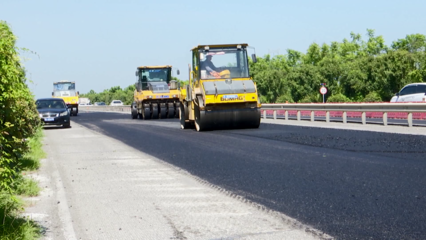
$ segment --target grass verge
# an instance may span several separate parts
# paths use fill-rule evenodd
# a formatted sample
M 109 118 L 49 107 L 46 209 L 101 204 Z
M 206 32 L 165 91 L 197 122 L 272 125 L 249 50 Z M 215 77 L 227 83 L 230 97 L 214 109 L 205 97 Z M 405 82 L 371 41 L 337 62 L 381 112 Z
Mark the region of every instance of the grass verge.
M 28 139 L 28 143 L 30 150 L 29 152 L 24 155 L 20 164 L 21 164 L 22 169 L 29 171 L 35 170 L 39 169 L 40 165 L 40 159 L 44 158 L 47 156 L 46 155 L 42 148 L 42 143 L 43 133 L 41 127 L 32 138 Z
M 6 192 L 0 192 L 0 222 L 1 220 L 0 229 L 0 239 L 5 240 L 15 240 L 19 239 L 26 240 L 31 240 L 40 238 L 42 232 L 42 228 L 35 222 L 27 218 L 20 216 L 20 213 L 23 209 L 24 204 L 22 200 L 11 194 Z
M 26 196 L 38 196 L 40 189 L 37 182 L 30 178 L 26 177 L 26 171 L 32 171 L 37 170 L 40 166 L 40 160 L 46 156 L 42 148 L 42 143 L 43 133 L 41 127 L 34 136 L 30 139 L 27 140 L 30 147 L 30 151 L 24 155 L 20 162 L 20 168 L 25 172 L 18 173 L 12 185 L 12 193 L 3 191 L 0 191 L 0 240 L 16 240 L 20 239 L 27 240 L 39 239 L 42 234 L 42 227 L 34 221 L 20 215 L 24 210 L 24 201 L 19 197 Z

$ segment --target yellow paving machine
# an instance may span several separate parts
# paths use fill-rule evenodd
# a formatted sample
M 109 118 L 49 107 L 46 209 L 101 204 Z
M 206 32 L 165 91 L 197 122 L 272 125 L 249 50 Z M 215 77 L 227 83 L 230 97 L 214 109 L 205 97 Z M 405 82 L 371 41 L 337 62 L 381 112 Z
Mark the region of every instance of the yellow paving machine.
M 260 124 L 260 111 L 261 105 L 258 98 L 257 88 L 249 73 L 249 66 L 247 50 L 248 44 L 223 44 L 221 45 L 198 45 L 192 49 L 192 72 L 190 67 L 190 79 L 189 83 L 186 87 L 181 89 L 179 115 L 182 129 L 191 128 L 194 124 L 197 131 L 216 129 L 233 128 L 258 128 Z M 256 57 L 254 53 L 251 58 L 256 62 Z
M 173 118 L 178 117 L 179 101 L 179 83 L 171 78 L 172 66 L 168 65 L 163 66 L 142 66 L 137 68 L 136 75 L 137 77 L 136 88 L 134 92 L 134 101 L 131 105 L 131 115 L 133 119 L 139 118 L 140 119 L 144 119 Z M 179 75 L 179 70 L 177 70 L 177 74 Z
M 52 97 L 57 98 L 61 98 L 64 100 L 68 107 L 70 111 L 70 115 L 73 116 L 77 116 L 78 112 L 79 100 L 79 93 L 77 90 L 76 92 L 75 83 L 74 81 L 61 80 L 63 81 L 54 82 L 53 84 L 53 88 Z

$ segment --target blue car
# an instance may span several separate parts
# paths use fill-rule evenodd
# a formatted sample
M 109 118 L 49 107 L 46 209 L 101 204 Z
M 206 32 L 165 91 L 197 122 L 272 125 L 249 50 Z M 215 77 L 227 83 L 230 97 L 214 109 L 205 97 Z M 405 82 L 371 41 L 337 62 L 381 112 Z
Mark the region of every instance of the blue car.
M 57 98 L 42 98 L 36 100 L 36 106 L 40 117 L 42 122 L 46 125 L 51 125 L 62 126 L 66 128 L 71 128 L 70 116 L 70 112 L 68 108 L 63 99 Z

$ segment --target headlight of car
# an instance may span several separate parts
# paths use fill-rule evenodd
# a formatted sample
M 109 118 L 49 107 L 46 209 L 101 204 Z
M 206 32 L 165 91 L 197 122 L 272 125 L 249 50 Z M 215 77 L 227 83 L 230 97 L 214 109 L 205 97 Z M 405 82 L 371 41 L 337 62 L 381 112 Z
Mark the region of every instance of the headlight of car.
M 65 112 L 60 113 L 60 116 L 67 116 L 68 115 L 68 111 L 63 111 Z
M 42 118 L 44 116 L 41 114 L 39 114 L 39 117 Z

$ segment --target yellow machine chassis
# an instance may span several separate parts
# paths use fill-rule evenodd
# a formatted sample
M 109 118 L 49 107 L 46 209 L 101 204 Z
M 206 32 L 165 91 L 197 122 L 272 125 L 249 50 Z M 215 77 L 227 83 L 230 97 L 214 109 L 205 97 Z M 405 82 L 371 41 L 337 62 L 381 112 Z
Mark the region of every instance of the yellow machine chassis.
M 134 102 L 131 107 L 131 114 L 133 119 L 138 118 L 142 119 L 173 118 L 178 118 L 178 111 L 180 103 L 179 100 L 180 91 L 177 89 L 169 89 L 169 92 L 165 93 L 157 93 L 150 90 L 143 90 L 139 91 L 135 88 L 134 95 Z M 141 66 L 136 69 L 148 69 L 169 68 L 173 67 L 169 65 L 164 65 L 162 66 Z
M 193 85 L 194 89 L 187 88 L 181 89 L 180 99 L 181 103 L 179 115 L 181 119 L 181 127 L 185 129 L 190 127 L 191 125 L 195 125 L 197 131 L 216 129 L 235 128 L 258 128 L 260 124 L 260 109 L 261 105 L 258 100 L 257 90 L 253 93 L 241 93 L 231 94 L 237 96 L 234 98 L 225 98 L 223 97 L 230 94 L 205 94 L 205 90 L 202 83 L 209 81 L 225 81 L 225 79 L 215 79 L 211 80 L 199 80 Z M 235 81 L 250 80 L 247 78 L 243 78 L 241 79 L 232 79 Z M 191 93 L 191 96 L 186 95 Z

